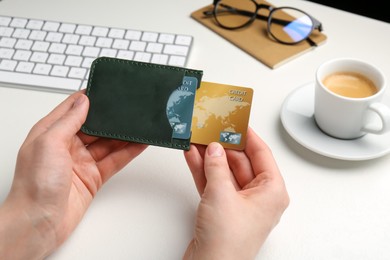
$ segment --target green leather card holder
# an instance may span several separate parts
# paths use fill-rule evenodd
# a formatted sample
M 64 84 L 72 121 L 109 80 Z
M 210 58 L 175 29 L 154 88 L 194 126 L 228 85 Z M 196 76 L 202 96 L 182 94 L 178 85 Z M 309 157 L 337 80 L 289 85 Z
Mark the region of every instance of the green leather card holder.
M 87 118 L 81 129 L 83 133 L 90 135 L 140 143 L 184 150 L 189 150 L 191 134 L 179 134 L 173 130 L 179 126 L 170 119 L 168 106 L 172 103 L 172 94 L 183 86 L 185 80 L 190 79 L 196 90 L 200 85 L 203 72 L 198 70 L 126 60 L 105 57 L 98 58 L 92 63 L 86 93 L 89 98 L 90 106 Z M 190 119 L 193 115 L 184 115 Z M 187 111 L 193 111 L 192 107 Z

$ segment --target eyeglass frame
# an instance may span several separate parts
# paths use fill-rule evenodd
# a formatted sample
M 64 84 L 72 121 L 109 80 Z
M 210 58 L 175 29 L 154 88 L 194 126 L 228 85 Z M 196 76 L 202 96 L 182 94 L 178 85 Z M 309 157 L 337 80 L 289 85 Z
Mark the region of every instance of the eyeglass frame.
M 251 14 L 250 20 L 242 25 L 237 27 L 229 27 L 225 26 L 218 21 L 217 16 L 217 7 L 219 2 L 224 0 L 214 0 L 213 3 L 214 7 L 212 11 L 204 11 L 203 14 L 207 16 L 213 15 L 216 21 L 220 27 L 230 30 L 234 30 L 246 27 L 253 23 L 256 19 L 267 20 L 267 31 L 272 37 L 274 39 L 278 42 L 289 45 L 294 45 L 306 40 L 310 45 L 315 47 L 318 46 L 317 43 L 310 39 L 310 35 L 312 34 L 314 30 L 318 30 L 319 32 L 323 31 L 322 23 L 315 18 L 304 11 L 293 7 L 284 6 L 275 8 L 269 5 L 257 3 L 255 0 L 248 0 L 256 4 L 256 9 L 253 13 L 249 11 L 241 10 L 245 15 Z M 271 23 L 272 14 L 276 11 L 281 9 L 289 9 L 297 11 L 302 13 L 308 17 L 312 22 L 312 27 L 310 33 L 304 38 L 298 41 L 294 42 L 286 42 L 279 39 L 272 34 L 270 29 Z M 266 8 L 269 12 L 268 16 L 263 16 L 265 15 L 258 14 L 259 10 Z M 272 18 L 280 23 L 286 22 L 278 19 Z

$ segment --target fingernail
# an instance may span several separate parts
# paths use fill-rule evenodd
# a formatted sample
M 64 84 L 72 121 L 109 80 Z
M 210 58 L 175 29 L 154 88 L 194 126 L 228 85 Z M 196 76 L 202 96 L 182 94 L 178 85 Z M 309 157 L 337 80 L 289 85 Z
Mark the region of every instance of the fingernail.
M 207 151 L 208 151 L 208 155 L 212 157 L 221 157 L 223 154 L 224 150 L 222 146 L 218 143 L 214 142 L 210 144 L 209 145 Z
M 76 100 L 73 105 L 73 107 L 76 107 L 80 105 L 85 101 L 85 97 L 84 95 L 80 95 Z

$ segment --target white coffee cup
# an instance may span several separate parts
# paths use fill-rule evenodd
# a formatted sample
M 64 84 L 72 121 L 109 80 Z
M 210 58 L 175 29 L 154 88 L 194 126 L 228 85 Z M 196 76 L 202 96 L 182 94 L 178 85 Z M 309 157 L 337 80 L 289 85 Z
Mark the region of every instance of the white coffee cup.
M 364 61 L 348 58 L 337 58 L 326 62 L 320 65 L 316 72 L 314 117 L 318 126 L 322 131 L 331 136 L 342 139 L 352 139 L 360 137 L 368 133 L 375 134 L 384 134 L 390 130 L 390 108 L 381 102 L 386 90 L 386 79 L 383 73 L 375 66 Z M 357 94 L 362 94 L 363 97 L 352 97 L 354 90 Z M 365 92 L 370 91 L 374 88 L 374 93 L 370 94 Z M 370 81 L 375 86 L 370 86 Z M 324 83 L 326 77 L 328 82 Z M 331 91 L 332 85 L 334 89 Z M 347 85 L 353 82 L 350 86 Z

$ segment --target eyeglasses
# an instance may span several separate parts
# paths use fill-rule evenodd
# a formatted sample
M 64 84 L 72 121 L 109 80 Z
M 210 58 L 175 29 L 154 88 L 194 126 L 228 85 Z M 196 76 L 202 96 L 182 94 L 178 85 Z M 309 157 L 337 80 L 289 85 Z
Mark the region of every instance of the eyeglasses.
M 322 31 L 322 24 L 317 20 L 305 12 L 292 7 L 281 7 L 277 8 L 264 4 L 259 4 L 254 0 L 214 0 L 213 4 L 215 8 L 211 11 L 206 11 L 203 13 L 207 16 L 213 15 L 216 21 L 220 27 L 231 30 L 239 29 L 251 25 L 256 19 L 267 20 L 267 31 L 272 38 L 278 42 L 291 45 L 299 43 L 306 40 L 313 46 L 317 46 L 317 44 L 309 38 L 314 30 Z M 269 12 L 268 16 L 264 15 L 258 13 L 260 9 L 267 9 Z

